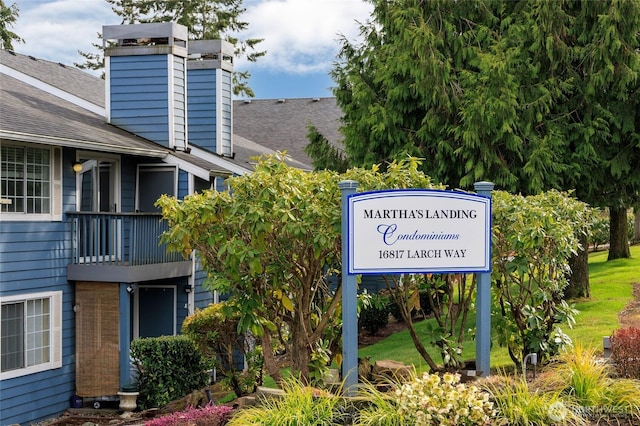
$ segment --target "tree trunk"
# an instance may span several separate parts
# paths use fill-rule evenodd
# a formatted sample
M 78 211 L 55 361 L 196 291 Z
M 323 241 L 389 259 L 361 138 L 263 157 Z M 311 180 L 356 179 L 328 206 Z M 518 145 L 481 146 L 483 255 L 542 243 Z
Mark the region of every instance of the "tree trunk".
M 573 256 L 569 259 L 569 265 L 571 269 L 568 286 L 564 290 L 564 299 L 586 298 L 590 298 L 590 288 L 588 268 L 588 253 L 587 249 L 588 245 L 587 235 L 580 235 L 580 243 L 583 249 L 578 251 L 577 255 Z
M 640 202 L 634 209 L 634 235 L 633 242 L 636 243 L 640 242 Z
M 279 386 L 283 379 L 278 365 L 273 354 L 271 332 L 265 328 L 263 335 L 261 338 L 261 343 L 263 352 L 263 356 L 264 366 L 267 372 Z
M 612 260 L 620 258 L 630 258 L 630 253 L 628 235 L 627 208 L 623 207 L 610 207 L 610 242 L 608 260 Z
M 311 350 L 304 327 L 300 322 L 302 319 L 295 319 L 295 322 L 291 324 L 290 334 L 291 343 L 288 348 L 288 353 L 291 365 L 291 369 L 292 373 L 299 374 L 298 378 L 305 384 L 310 384 L 310 371 L 309 364 L 311 360 Z

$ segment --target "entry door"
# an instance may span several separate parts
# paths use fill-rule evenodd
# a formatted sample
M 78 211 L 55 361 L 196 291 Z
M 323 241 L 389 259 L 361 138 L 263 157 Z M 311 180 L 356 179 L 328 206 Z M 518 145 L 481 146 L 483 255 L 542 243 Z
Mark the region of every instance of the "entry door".
M 119 198 L 117 176 L 117 164 L 115 160 L 91 159 L 82 162 L 82 169 L 78 174 L 78 210 L 84 212 L 117 212 Z M 96 215 L 90 218 L 85 218 L 83 222 L 78 228 L 78 244 L 80 255 L 83 259 L 104 260 L 107 256 L 114 257 L 119 256 L 119 225 L 115 218 L 102 215 Z
M 133 322 L 138 324 L 134 331 L 134 338 L 153 337 L 172 335 L 176 335 L 176 286 L 138 286 L 137 297 L 137 321 Z
M 80 197 L 79 210 L 90 212 L 113 212 L 117 211 L 118 187 L 116 179 L 116 165 L 114 161 L 100 160 L 87 160 L 82 163 L 82 170 L 79 175 L 79 191 Z

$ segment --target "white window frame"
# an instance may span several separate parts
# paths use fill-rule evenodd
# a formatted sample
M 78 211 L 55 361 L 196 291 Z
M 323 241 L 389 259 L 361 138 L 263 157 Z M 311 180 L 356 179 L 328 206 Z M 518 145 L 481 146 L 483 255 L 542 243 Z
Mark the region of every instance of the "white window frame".
M 50 292 L 42 292 L 10 296 L 5 296 L 0 298 L 0 305 L 7 303 L 26 302 L 31 300 L 44 299 L 49 299 L 50 314 L 49 321 L 49 340 L 50 344 L 49 348 L 50 352 L 49 361 L 43 363 L 4 372 L 0 372 L 0 380 L 4 380 L 62 367 L 62 291 L 52 291 Z M 25 341 L 25 350 L 26 352 L 27 346 Z M 0 321 L 0 332 L 2 325 Z M 25 325 L 25 334 L 27 330 Z
M 35 148 L 49 151 L 50 155 L 50 170 L 49 181 L 50 185 L 49 204 L 49 213 L 4 212 L 0 211 L 0 221 L 62 221 L 62 148 L 42 145 L 6 142 L 0 141 L 0 146 L 14 146 L 22 148 Z M 9 202 L 9 199 L 1 198 L 0 202 Z

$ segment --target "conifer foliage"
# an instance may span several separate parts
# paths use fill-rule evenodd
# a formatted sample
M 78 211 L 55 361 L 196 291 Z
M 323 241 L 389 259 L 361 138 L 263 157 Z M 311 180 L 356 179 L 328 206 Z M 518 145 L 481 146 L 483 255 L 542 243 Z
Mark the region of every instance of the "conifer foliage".
M 640 165 L 639 74 L 640 3 L 636 0 L 587 2 L 526 0 L 517 2 L 488 0 L 471 1 L 373 0 L 374 9 L 371 21 L 361 25 L 363 42 L 357 45 L 345 38 L 332 75 L 337 84 L 335 95 L 345 114 L 343 130 L 347 155 L 353 165 L 381 164 L 408 154 L 424 158 L 424 171 L 435 179 L 452 187 L 472 188 L 474 181 L 487 180 L 496 183 L 496 188 L 525 195 L 550 189 L 575 190 L 578 198 L 593 205 L 610 208 L 613 231 L 623 212 L 640 198 Z M 628 257 L 627 235 L 612 232 L 610 258 Z

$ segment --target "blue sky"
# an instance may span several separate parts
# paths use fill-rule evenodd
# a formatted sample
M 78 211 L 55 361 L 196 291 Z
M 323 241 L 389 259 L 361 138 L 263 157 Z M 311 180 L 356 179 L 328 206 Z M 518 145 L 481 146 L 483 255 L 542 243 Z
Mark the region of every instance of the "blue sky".
M 248 70 L 252 75 L 249 84 L 258 99 L 325 97 L 332 96 L 330 88 L 334 84 L 328 75 L 339 49 L 338 38 L 340 33 L 352 40 L 357 40 L 359 33 L 358 22 L 366 22 L 373 7 L 364 0 L 243 0 L 246 11 L 241 18 L 249 23 L 249 29 L 239 37 L 265 38 L 259 47 L 268 54 L 255 63 L 248 63 L 239 58 L 235 63 L 235 70 Z M 76 51 L 97 52 L 90 43 L 98 43 L 97 33 L 102 32 L 102 26 L 120 24 L 120 19 L 105 0 L 5 0 L 5 5 L 18 4 L 20 14 L 13 31 L 26 40 L 24 44 L 13 43 L 17 52 L 69 65 L 84 60 Z

